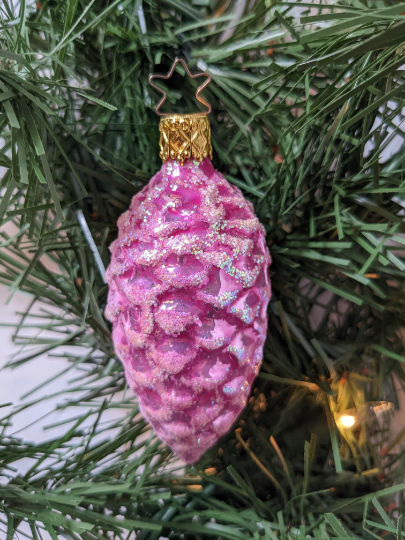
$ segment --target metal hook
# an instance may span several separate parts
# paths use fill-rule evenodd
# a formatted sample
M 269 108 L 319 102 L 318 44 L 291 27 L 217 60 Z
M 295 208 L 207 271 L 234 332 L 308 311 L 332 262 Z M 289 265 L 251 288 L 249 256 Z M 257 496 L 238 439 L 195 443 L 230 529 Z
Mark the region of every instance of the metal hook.
M 158 74 L 151 74 L 149 77 L 149 84 L 159 92 L 163 94 L 163 96 L 160 100 L 156 107 L 155 111 L 157 115 L 162 116 L 166 116 L 171 113 L 161 113 L 159 110 L 168 97 L 165 91 L 154 83 L 152 79 L 160 79 L 165 80 L 170 79 L 173 73 L 176 66 L 179 62 L 182 64 L 185 69 L 188 76 L 193 79 L 203 76 L 207 77 L 207 80 L 197 88 L 196 95 L 196 99 L 201 103 L 206 106 L 208 110 L 205 112 L 192 113 L 198 115 L 204 114 L 205 115 L 210 113 L 212 109 L 210 104 L 207 103 L 200 95 L 200 94 L 207 86 L 211 81 L 211 77 L 208 73 L 204 72 L 193 74 L 190 71 L 187 64 L 183 58 L 176 57 L 169 71 L 166 75 Z

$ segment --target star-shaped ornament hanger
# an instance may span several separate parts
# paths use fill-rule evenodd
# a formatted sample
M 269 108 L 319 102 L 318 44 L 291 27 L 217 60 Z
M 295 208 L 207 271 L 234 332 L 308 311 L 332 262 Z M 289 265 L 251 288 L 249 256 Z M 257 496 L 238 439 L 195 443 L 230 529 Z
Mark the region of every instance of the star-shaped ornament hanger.
M 193 74 L 190 71 L 187 64 L 183 58 L 176 57 L 169 71 L 166 75 L 160 74 L 151 74 L 149 77 L 149 84 L 159 92 L 163 94 L 163 95 L 156 107 L 155 111 L 158 116 L 166 116 L 172 113 L 164 113 L 160 112 L 160 108 L 167 99 L 167 95 L 165 91 L 153 82 L 153 79 L 167 80 L 171 78 L 177 64 L 181 62 L 188 76 L 193 79 L 200 77 L 206 77 L 207 79 L 197 89 L 195 98 L 201 103 L 206 106 L 208 110 L 204 112 L 192 113 L 195 115 L 208 115 L 211 111 L 211 105 L 204 100 L 200 95 L 200 94 L 207 86 L 211 81 L 211 76 L 205 72 L 201 72 Z

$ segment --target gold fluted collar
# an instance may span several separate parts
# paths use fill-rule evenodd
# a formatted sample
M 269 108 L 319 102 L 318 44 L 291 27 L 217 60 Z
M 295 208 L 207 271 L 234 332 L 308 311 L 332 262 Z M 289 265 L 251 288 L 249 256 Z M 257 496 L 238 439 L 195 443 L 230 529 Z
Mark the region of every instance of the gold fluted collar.
M 159 142 L 161 159 L 165 162 L 169 159 L 174 159 L 183 164 L 185 160 L 191 158 L 200 162 L 208 156 L 212 159 L 211 133 L 209 120 L 206 115 L 190 114 L 173 114 L 167 116 L 161 117 L 159 126 L 160 138 Z

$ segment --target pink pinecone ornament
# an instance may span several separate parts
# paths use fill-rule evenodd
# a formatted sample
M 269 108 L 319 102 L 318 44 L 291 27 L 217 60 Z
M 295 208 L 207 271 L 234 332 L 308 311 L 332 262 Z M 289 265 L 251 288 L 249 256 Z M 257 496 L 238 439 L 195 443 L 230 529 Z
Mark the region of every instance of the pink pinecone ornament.
M 265 232 L 255 215 L 251 203 L 213 167 L 209 157 L 203 157 L 211 152 L 207 117 L 171 116 L 161 121 L 161 155 L 169 157 L 146 187 L 133 198 L 130 208 L 118 220 L 118 239 L 111 244 L 112 259 L 107 272 L 109 292 L 106 316 L 113 324 L 113 337 L 116 353 L 123 363 L 128 383 L 138 396 L 141 411 L 159 437 L 186 463 L 193 463 L 224 434 L 229 430 L 247 403 L 252 384 L 260 369 L 267 325 L 266 309 L 271 295 L 268 274 L 270 258 L 265 242 Z M 195 129 L 201 137 L 199 146 L 193 146 L 192 140 Z M 180 145 L 179 134 L 185 135 L 185 143 Z

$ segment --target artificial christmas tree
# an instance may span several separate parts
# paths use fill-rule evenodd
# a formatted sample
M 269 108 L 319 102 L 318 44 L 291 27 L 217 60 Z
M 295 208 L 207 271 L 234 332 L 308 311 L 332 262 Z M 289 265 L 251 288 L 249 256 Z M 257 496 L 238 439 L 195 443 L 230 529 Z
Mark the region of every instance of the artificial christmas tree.
M 402 118 L 403 114 L 403 3 L 342 1 L 335 4 L 164 0 L 160 2 L 51 0 L 32 6 L 21 1 L 17 11 L 8 0 L 1 5 L 0 96 L 3 176 L 0 215 L 3 225 L 13 224 L 11 233 L 3 232 L 0 280 L 14 292 L 18 289 L 33 295 L 33 302 L 16 330 L 15 343 L 24 347 L 9 365 L 21 370 L 41 352 L 53 353 L 61 368 L 75 374 L 58 406 L 70 414 L 58 422 L 62 435 L 47 431 L 42 441 L 34 442 L 13 430 L 13 421 L 52 394 L 52 382 L 44 374 L 44 387 L 33 389 L 32 401 L 3 406 L 0 446 L 2 534 L 12 538 L 23 532 L 33 538 L 124 538 L 136 533 L 137 538 L 267 538 L 403 536 L 403 456 L 399 448 L 402 432 L 395 438 L 389 432 L 391 411 L 398 406 L 396 387 L 403 385 L 404 259 Z M 272 255 L 272 293 L 262 367 L 239 423 L 193 466 L 184 468 L 141 418 L 136 398 L 127 390 L 123 369 L 114 352 L 110 327 L 103 315 L 108 295 L 102 267 L 109 264 L 108 245 L 117 238 L 117 220 L 159 168 L 158 127 L 153 107 L 159 96 L 148 87 L 149 72 L 166 72 L 177 55 L 185 55 L 193 71 L 204 70 L 213 78 L 204 95 L 215 111 L 211 115 L 213 166 L 250 201 L 266 231 L 266 241 Z M 166 87 L 170 108 L 176 112 L 192 111 L 193 82 L 186 82 L 180 68 Z

